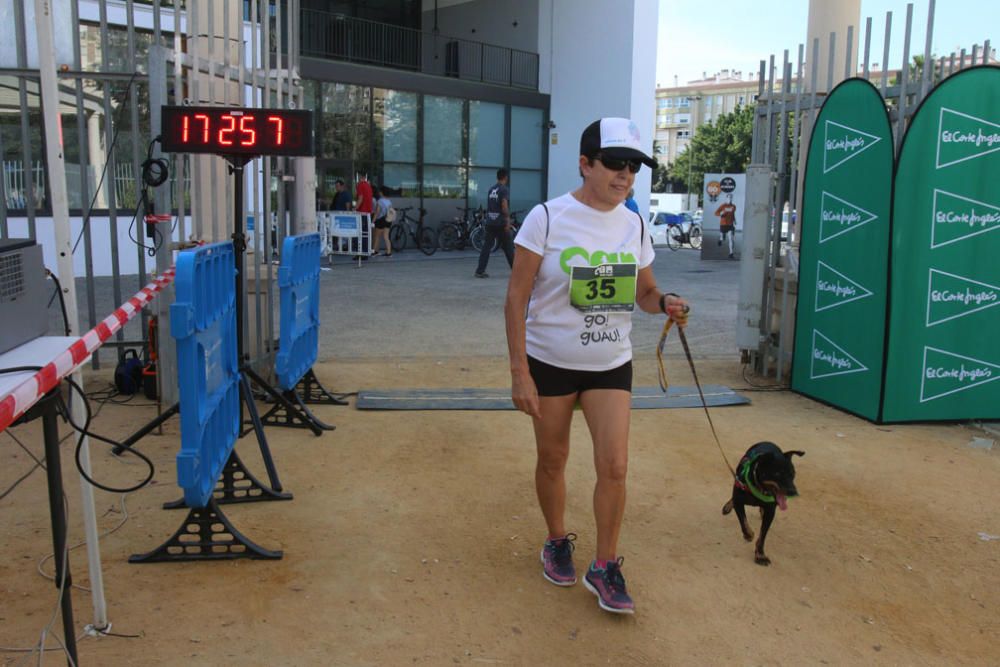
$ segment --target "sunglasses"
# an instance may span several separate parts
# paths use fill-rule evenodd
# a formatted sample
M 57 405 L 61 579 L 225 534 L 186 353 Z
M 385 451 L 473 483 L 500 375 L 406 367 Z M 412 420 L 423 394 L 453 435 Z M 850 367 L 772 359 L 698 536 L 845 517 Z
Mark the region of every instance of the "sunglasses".
M 627 167 L 632 174 L 638 173 L 641 168 L 642 164 L 641 160 L 633 159 L 613 158 L 599 153 L 595 157 L 608 169 L 612 171 L 622 171 Z

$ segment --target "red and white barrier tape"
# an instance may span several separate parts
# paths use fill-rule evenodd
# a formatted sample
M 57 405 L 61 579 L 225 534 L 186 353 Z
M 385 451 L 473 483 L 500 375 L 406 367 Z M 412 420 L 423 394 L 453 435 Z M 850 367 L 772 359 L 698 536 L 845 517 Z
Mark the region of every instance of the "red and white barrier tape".
M 42 369 L 22 383 L 0 402 L 0 433 L 4 430 L 47 393 L 57 386 L 62 379 L 73 372 L 97 349 L 138 313 L 174 280 L 175 271 L 172 267 L 147 285 L 95 327 L 71 344 L 69 348 Z

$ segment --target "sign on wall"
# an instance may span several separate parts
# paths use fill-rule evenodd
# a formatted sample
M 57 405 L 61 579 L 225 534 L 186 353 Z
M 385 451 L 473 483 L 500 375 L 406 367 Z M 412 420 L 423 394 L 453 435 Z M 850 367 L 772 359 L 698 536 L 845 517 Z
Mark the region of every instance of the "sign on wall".
M 946 420 L 1000 417 L 1000 271 L 1000 189 L 997 185 L 1000 168 L 1000 68 L 979 66 L 946 78 L 923 102 L 907 132 L 897 167 L 892 245 L 890 333 L 885 378 L 883 421 Z
M 873 420 L 878 418 L 881 396 L 888 275 L 887 266 L 893 162 L 893 143 L 889 119 L 880 93 L 864 79 L 848 79 L 831 92 L 817 118 L 810 141 L 805 179 L 801 230 L 799 284 L 792 378 L 792 389 Z
M 703 195 L 703 242 L 701 250 L 701 259 L 739 259 L 742 251 L 742 235 L 745 205 L 745 174 L 705 174 L 705 183 Z

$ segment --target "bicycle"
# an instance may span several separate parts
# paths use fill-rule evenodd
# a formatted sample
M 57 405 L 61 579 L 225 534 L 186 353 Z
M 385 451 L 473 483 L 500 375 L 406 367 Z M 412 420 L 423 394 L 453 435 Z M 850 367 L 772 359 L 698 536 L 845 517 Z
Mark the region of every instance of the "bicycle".
M 676 251 L 685 243 L 696 249 L 700 248 L 702 243 L 702 229 L 700 225 L 696 223 L 691 223 L 685 233 L 681 224 L 670 224 L 666 234 L 667 245 L 672 251 Z
M 482 225 L 482 220 L 486 217 L 482 207 L 475 208 L 469 207 L 455 207 L 462 212 L 462 216 L 443 223 L 439 230 L 438 241 L 442 250 L 463 250 L 467 244 L 471 243 L 472 235 L 475 229 Z M 472 212 L 472 220 L 469 219 L 469 212 Z
M 391 226 L 389 232 L 389 238 L 394 252 L 405 250 L 407 245 L 407 237 L 411 238 L 418 249 L 426 255 L 432 255 L 436 252 L 438 245 L 438 234 L 429 227 L 424 226 L 424 218 L 427 210 L 419 208 L 419 217 L 415 220 L 407 214 L 414 207 L 397 208 L 398 219 Z
M 476 249 L 481 251 L 485 236 L 485 219 L 480 226 L 473 229 L 471 233 L 472 244 Z M 525 211 L 523 210 L 510 212 L 510 228 L 511 240 L 515 237 L 521 225 L 517 217 Z M 500 247 L 500 241 L 498 237 L 494 242 L 491 252 L 496 252 Z

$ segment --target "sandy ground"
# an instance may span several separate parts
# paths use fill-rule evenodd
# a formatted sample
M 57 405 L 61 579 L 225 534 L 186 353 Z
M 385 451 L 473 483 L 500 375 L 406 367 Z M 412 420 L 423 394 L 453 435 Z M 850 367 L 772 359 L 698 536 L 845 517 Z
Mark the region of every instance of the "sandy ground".
M 283 560 L 129 565 L 127 556 L 156 547 L 179 526 L 183 515 L 158 508 L 178 495 L 174 467 L 179 422 L 170 421 L 163 437 L 148 437 L 140 447 L 157 461 L 157 483 L 127 498 L 128 522 L 101 541 L 109 615 L 115 632 L 139 637 L 83 638 L 79 643 L 80 665 L 715 665 L 1000 664 L 1000 541 L 981 538 L 1000 534 L 996 500 L 1000 453 L 968 446 L 979 431 L 952 425 L 876 426 L 788 392 L 754 392 L 751 406 L 715 409 L 714 416 L 725 451 L 734 462 L 751 443 L 765 438 L 808 453 L 797 462 L 800 497 L 777 519 L 768 540 L 769 569 L 755 565 L 734 517 L 719 514 L 729 492 L 727 473 L 701 410 L 649 410 L 633 412 L 629 498 L 620 549 L 638 614 L 623 618 L 604 613 L 581 585 L 561 590 L 542 579 L 537 554 L 545 532 L 533 491 L 533 444 L 529 419 L 515 412 L 367 412 L 348 407 L 319 407 L 316 412 L 338 429 L 319 438 L 299 430 L 269 428 L 267 432 L 282 481 L 295 500 L 232 506 L 224 510 L 240 530 L 266 548 L 284 549 Z M 23 647 L 36 643 L 56 604 L 56 589 L 36 572 L 36 563 L 52 548 L 44 476 L 39 470 L 0 502 L 4 528 L 0 546 L 0 646 Z M 328 387 L 338 391 L 391 387 L 502 387 L 507 383 L 506 361 L 496 356 L 475 358 L 337 361 L 317 367 Z M 574 423 L 567 524 L 578 534 L 577 566 L 592 558 L 595 537 L 589 497 L 594 478 L 584 420 Z M 150 408 L 106 405 L 94 427 L 119 438 L 153 415 Z M 7 489 L 32 463 L 8 436 L 0 436 L 0 489 Z M 139 479 L 142 468 L 115 460 L 95 443 L 94 468 L 99 478 L 123 484 Z M 731 361 L 700 361 L 701 381 L 745 387 L 738 366 Z M 67 444 L 63 451 L 73 544 L 81 537 L 78 483 Z M 100 527 L 112 529 L 122 520 L 119 496 L 99 492 Z M 72 590 L 77 628 L 93 620 L 89 592 Z M 265 477 L 255 441 L 246 438 L 237 446 L 250 467 Z M 15 430 L 36 456 L 41 449 L 37 423 Z M 88 585 L 83 548 L 70 556 L 75 582 Z M 674 384 L 689 384 L 683 361 L 674 357 L 669 368 Z M 654 365 L 639 366 L 636 384 L 655 384 Z M 17 664 L 24 654 L 2 652 L 0 665 Z M 51 651 L 41 664 L 65 665 L 65 657 Z

